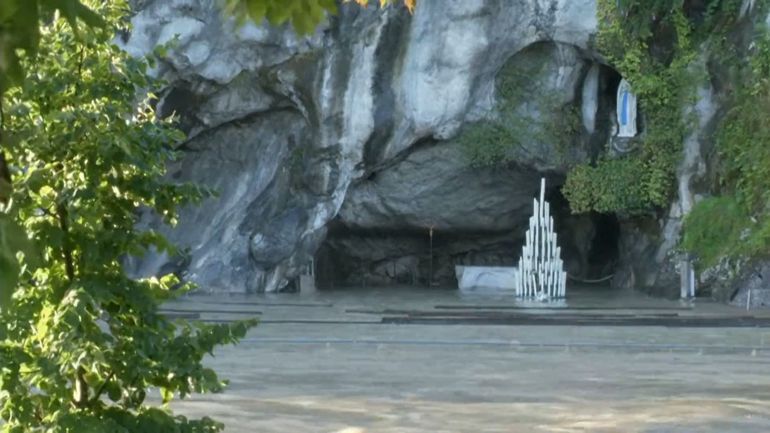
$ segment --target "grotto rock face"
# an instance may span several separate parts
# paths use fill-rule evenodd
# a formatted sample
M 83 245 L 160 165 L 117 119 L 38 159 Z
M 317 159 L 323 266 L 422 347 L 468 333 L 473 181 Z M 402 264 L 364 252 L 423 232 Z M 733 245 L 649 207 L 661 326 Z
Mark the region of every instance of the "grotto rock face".
M 692 105 L 685 108 L 686 115 L 691 115 L 694 121 L 690 132 L 685 139 L 682 158 L 677 169 L 677 189 L 676 194 L 667 213 L 659 217 L 637 218 L 624 222 L 619 244 L 620 261 L 614 281 L 615 285 L 627 288 L 641 289 L 657 295 L 669 297 L 679 297 L 679 267 L 683 256 L 677 249 L 684 218 L 689 213 L 697 199 L 701 198 L 707 189 L 703 181 L 707 174 L 707 152 L 714 146 L 713 140 L 719 107 L 715 90 L 707 81 L 697 89 L 697 97 Z M 705 61 L 694 62 L 692 67 L 705 69 Z M 712 294 L 718 298 L 723 297 L 712 290 Z
M 538 193 L 540 180 L 535 170 L 519 167 L 504 169 L 481 169 L 472 167 L 459 144 L 451 143 L 435 143 L 416 150 L 391 167 L 375 173 L 365 180 L 352 185 L 338 216 L 340 220 L 353 229 L 388 229 L 433 228 L 439 231 L 506 231 L 529 218 L 531 211 L 531 198 Z
M 446 253 L 431 264 L 438 270 L 451 268 L 451 261 L 515 261 L 516 233 L 524 226 L 541 174 L 548 174 L 549 184 L 557 188 L 568 165 L 586 159 L 603 109 L 592 89 L 598 88 L 589 46 L 597 25 L 595 0 L 419 0 L 413 16 L 400 7 L 362 9 L 349 4 L 308 38 L 295 36 L 290 29 L 248 24 L 236 29 L 232 19 L 222 18 L 215 0 L 135 0 L 132 32 L 120 42 L 134 56 L 149 54 L 157 44 L 178 39 L 155 71 L 169 83 L 158 108 L 162 113 L 178 113 L 190 137 L 183 147 L 186 155 L 170 170 L 173 180 L 200 182 L 218 192 L 201 206 L 184 210 L 170 238 L 190 250 L 185 260 L 149 256 L 131 267 L 135 274 L 150 274 L 174 268 L 208 291 L 280 291 L 317 252 L 335 252 L 366 263 L 385 283 L 416 276 L 412 269 L 422 267 L 427 227 L 433 226 Z M 571 104 L 584 117 L 572 147 L 559 156 L 553 148 L 535 142 L 522 148 L 518 159 L 503 169 L 472 168 L 455 138 L 466 122 L 495 117 L 495 79 L 504 64 L 521 52 L 541 46 L 535 53 L 549 60 L 532 82 L 545 83 L 560 105 Z M 518 109 L 539 115 L 537 102 L 529 100 Z M 575 240 L 575 249 L 585 248 L 586 241 Z M 575 218 L 575 224 L 591 224 Z

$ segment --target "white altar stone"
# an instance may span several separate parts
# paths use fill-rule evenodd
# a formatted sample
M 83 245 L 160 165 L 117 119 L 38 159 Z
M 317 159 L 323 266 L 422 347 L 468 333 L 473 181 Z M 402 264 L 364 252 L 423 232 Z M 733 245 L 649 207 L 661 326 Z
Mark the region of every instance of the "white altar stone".
M 455 268 L 459 289 L 463 291 L 470 291 L 482 289 L 511 290 L 515 290 L 517 271 L 515 267 L 498 267 L 476 266 L 465 266 L 457 265 Z

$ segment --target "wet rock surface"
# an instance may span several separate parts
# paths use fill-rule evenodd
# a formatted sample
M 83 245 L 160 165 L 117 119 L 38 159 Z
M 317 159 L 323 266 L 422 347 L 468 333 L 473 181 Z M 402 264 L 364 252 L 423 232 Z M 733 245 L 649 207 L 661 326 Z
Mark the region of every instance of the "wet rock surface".
M 421 1 L 413 16 L 402 8 L 362 9 L 350 4 L 309 37 L 297 37 L 289 29 L 249 23 L 237 29 L 232 19 L 223 18 L 213 0 L 151 0 L 134 3 L 133 32 L 121 42 L 134 55 L 148 54 L 156 44 L 178 39 L 155 72 L 170 83 L 158 107 L 165 113 L 178 112 L 191 138 L 184 148 L 187 152 L 174 174 L 176 179 L 197 181 L 219 192 L 200 209 L 186 210 L 170 237 L 188 247 L 191 254 L 179 271 L 210 291 L 275 291 L 285 288 L 315 254 L 325 237 L 328 223 L 337 217 L 344 225 L 358 230 L 381 229 L 393 232 L 406 227 L 415 231 L 433 223 L 446 231 L 496 237 L 513 232 L 526 222 L 526 208 L 543 169 L 562 173 L 567 164 L 553 163 L 552 149 L 536 143 L 522 153 L 519 163 L 502 170 L 476 170 L 469 166 L 452 140 L 466 121 L 495 116 L 495 79 L 503 64 L 523 51 L 522 68 L 536 59 L 551 64 L 538 77 L 562 103 L 578 104 L 590 64 L 589 42 L 596 29 L 595 1 Z M 149 257 L 134 270 L 145 274 L 169 265 L 161 257 Z M 396 259 L 405 268 L 418 251 L 412 250 Z M 538 113 L 532 101 L 519 109 Z M 478 253 L 458 245 L 454 248 L 468 254 Z M 591 101 L 583 109 L 590 118 Z M 366 249 L 365 242 L 352 249 Z M 572 161 L 586 153 L 576 152 Z
M 538 180 L 545 175 L 553 200 L 568 168 L 600 154 L 614 128 L 614 93 L 621 77 L 591 49 L 597 26 L 595 0 L 526 0 L 420 1 L 413 16 L 400 7 L 362 9 L 347 3 L 311 36 L 299 37 L 288 28 L 249 23 L 237 28 L 233 19 L 222 16 L 215 0 L 135 0 L 132 32 L 119 41 L 133 55 L 146 55 L 157 45 L 177 39 L 153 73 L 169 81 L 158 107 L 162 114 L 178 113 L 189 136 L 183 159 L 171 172 L 174 179 L 197 182 L 218 192 L 199 209 L 185 209 L 176 228 L 164 230 L 190 253 L 184 258 L 150 255 L 129 265 L 133 274 L 143 275 L 172 270 L 200 284 L 203 290 L 240 292 L 275 291 L 291 288 L 293 279 L 314 259 L 330 284 L 452 284 L 455 264 L 514 265 Z M 568 271 L 577 278 L 600 278 L 615 273 L 614 285 L 669 296 L 678 293 L 676 246 L 683 217 L 700 194 L 718 97 L 707 85 L 689 110 L 699 119 L 686 141 L 684 156 L 677 173 L 678 190 L 669 210 L 640 217 L 591 215 L 571 216 L 565 203 L 554 207 Z M 522 76 L 511 112 L 523 123 L 511 161 L 494 169 L 471 166 L 459 137 L 470 124 L 500 120 L 501 83 L 503 73 Z M 554 116 L 554 107 L 576 118 Z M 144 226 L 160 227 L 147 217 Z M 435 238 L 431 249 L 429 231 L 433 227 Z M 538 133 L 529 123 L 546 127 Z

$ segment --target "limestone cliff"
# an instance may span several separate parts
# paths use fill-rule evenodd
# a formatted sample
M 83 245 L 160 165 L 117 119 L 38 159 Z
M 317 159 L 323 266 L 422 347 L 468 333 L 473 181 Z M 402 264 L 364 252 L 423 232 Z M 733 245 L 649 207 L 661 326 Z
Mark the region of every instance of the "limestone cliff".
M 289 29 L 249 24 L 237 29 L 231 19 L 223 18 L 213 0 L 153 0 L 137 2 L 132 33 L 122 42 L 133 55 L 142 55 L 177 36 L 178 41 L 156 72 L 170 83 L 159 107 L 163 113 L 179 112 L 191 139 L 183 146 L 187 156 L 173 170 L 173 179 L 202 182 L 219 192 L 200 207 L 185 210 L 171 239 L 190 248 L 188 261 L 171 263 L 163 257 L 147 257 L 136 268 L 142 274 L 157 272 L 164 266 L 174 265 L 207 290 L 272 291 L 283 288 L 317 251 L 326 237 L 327 227 L 336 217 L 336 225 L 356 230 L 421 231 L 433 224 L 439 233 L 454 231 L 470 235 L 457 246 L 456 254 L 472 253 L 473 245 L 490 246 L 509 234 L 509 243 L 517 242 L 515 233 L 526 217 L 528 204 L 543 170 L 558 179 L 568 164 L 555 162 L 548 145 L 533 144 L 519 162 L 501 170 L 472 168 L 452 139 L 466 122 L 494 116 L 495 78 L 505 63 L 527 51 L 548 61 L 541 76 L 531 77 L 565 104 L 581 104 L 583 83 L 594 60 L 589 45 L 596 26 L 594 1 L 421 0 L 413 16 L 402 8 L 366 9 L 347 4 L 312 36 L 298 37 Z M 585 102 L 587 119 L 595 115 L 598 95 L 592 94 Z M 576 145 L 585 149 L 576 159 L 589 153 L 590 131 Z M 416 252 L 382 251 L 393 260 Z M 537 110 L 536 102 L 530 101 L 527 109 Z
M 172 240 L 189 248 L 188 258 L 147 257 L 131 266 L 136 274 L 146 275 L 174 269 L 200 284 L 205 291 L 278 291 L 288 286 L 301 269 L 315 257 L 319 277 L 329 284 L 387 284 L 436 282 L 451 286 L 453 264 L 513 264 L 540 176 L 547 176 L 569 270 L 574 275 L 594 277 L 617 271 L 614 284 L 671 294 L 676 291 L 676 248 L 683 215 L 693 203 L 692 181 L 704 175 L 703 146 L 714 116 L 713 89 L 705 84 L 693 109 L 698 121 L 688 140 L 678 175 L 679 189 L 668 213 L 641 219 L 609 215 L 572 216 L 558 189 L 569 167 L 603 153 L 614 126 L 615 94 L 620 77 L 592 48 L 597 27 L 596 0 L 421 0 L 412 16 L 404 8 L 364 9 L 347 3 L 311 36 L 299 37 L 289 29 L 248 23 L 241 27 L 220 13 L 215 0 L 142 0 L 134 2 L 133 30 L 121 43 L 133 55 L 146 55 L 157 45 L 178 39 L 154 72 L 169 83 L 158 107 L 163 114 L 178 113 L 189 136 L 183 159 L 171 169 L 173 180 L 200 182 L 217 191 L 217 196 L 183 211 L 179 226 L 169 232 Z M 499 111 L 500 85 L 508 73 L 518 76 L 517 97 L 510 108 L 517 120 L 510 128 L 518 142 L 509 161 L 496 167 L 475 167 L 468 157 L 462 131 L 485 122 L 507 123 Z M 143 224 L 157 225 L 149 215 Z

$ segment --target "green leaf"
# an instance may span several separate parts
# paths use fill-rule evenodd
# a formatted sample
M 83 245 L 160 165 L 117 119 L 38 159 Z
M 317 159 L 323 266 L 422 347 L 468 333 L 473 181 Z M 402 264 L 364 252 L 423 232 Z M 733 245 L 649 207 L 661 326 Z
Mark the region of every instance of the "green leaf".
M 7 0 L 0 3 L 0 23 L 4 23 L 9 21 L 18 13 L 19 9 L 23 6 L 23 2 L 20 0 Z
M 165 405 L 169 403 L 173 399 L 174 395 L 173 391 L 165 387 L 161 387 L 160 390 L 161 395 L 162 399 L 162 403 Z
M 296 0 L 291 0 L 289 1 L 281 2 L 279 3 L 273 2 L 269 8 L 267 9 L 266 16 L 268 20 L 272 25 L 277 26 L 284 24 L 292 15 L 293 12 L 297 5 Z
M 119 385 L 115 381 L 111 380 L 105 385 L 106 392 L 108 397 L 111 401 L 116 402 L 120 401 L 122 395 L 122 391 Z
M 311 17 L 306 11 L 296 9 L 292 15 L 292 23 L 298 35 L 306 35 L 312 32 L 315 26 Z
M 267 12 L 267 4 L 265 0 L 246 0 L 249 17 L 256 23 L 259 24 L 263 21 Z
M 97 27 L 103 27 L 107 24 L 100 16 L 90 9 L 78 1 L 76 1 L 74 7 L 75 15 L 84 22 L 87 26 L 96 28 Z

